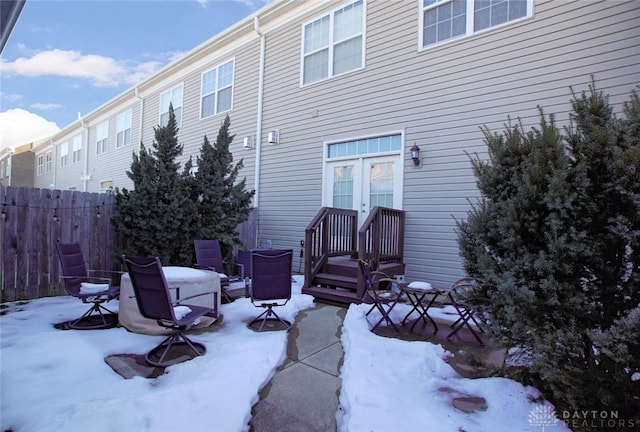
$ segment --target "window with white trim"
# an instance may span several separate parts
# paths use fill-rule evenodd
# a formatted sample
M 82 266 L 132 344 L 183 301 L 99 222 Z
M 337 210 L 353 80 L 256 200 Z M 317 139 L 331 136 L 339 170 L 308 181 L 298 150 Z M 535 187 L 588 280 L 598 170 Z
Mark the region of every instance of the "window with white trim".
M 421 0 L 421 14 L 420 21 L 421 27 L 422 47 L 427 47 L 460 37 L 468 36 L 480 31 L 531 16 L 532 12 L 532 0 Z
M 118 115 L 116 119 L 116 148 L 120 148 L 131 144 L 131 138 L 132 116 L 132 110 L 129 110 Z
M 229 61 L 203 73 L 201 80 L 201 111 L 200 118 L 203 119 L 222 112 L 228 111 L 232 109 L 232 102 L 234 79 L 234 60 Z
M 160 99 L 160 126 L 163 127 L 168 124 L 169 116 L 169 106 L 172 105 L 176 120 L 176 126 L 180 128 L 181 122 L 181 117 L 183 102 L 183 86 L 179 85 L 161 94 Z
M 77 135 L 72 138 L 72 163 L 76 163 L 80 162 L 82 145 L 82 140 L 81 135 Z
M 67 165 L 68 161 L 69 144 L 68 142 L 64 142 L 61 146 L 60 151 L 60 167 L 64 167 Z
M 100 181 L 100 190 L 102 191 L 106 191 L 110 189 L 113 189 L 113 181 L 111 180 Z
M 46 153 L 45 158 L 45 172 L 51 172 L 52 168 L 52 160 L 53 160 L 51 151 L 50 151 Z
M 302 84 L 308 84 L 354 70 L 362 68 L 364 64 L 364 26 L 365 17 L 363 0 L 359 0 L 318 18 L 303 26 L 302 45 Z
M 96 155 L 100 155 L 106 153 L 108 148 L 108 120 L 106 122 L 99 124 L 96 129 Z
M 386 153 L 401 150 L 402 146 L 402 138 L 400 134 L 393 134 L 355 140 L 332 143 L 327 146 L 327 159 L 350 157 L 361 155 L 369 155 L 379 153 Z
M 44 174 L 44 155 L 39 155 L 37 159 L 37 175 L 40 176 Z

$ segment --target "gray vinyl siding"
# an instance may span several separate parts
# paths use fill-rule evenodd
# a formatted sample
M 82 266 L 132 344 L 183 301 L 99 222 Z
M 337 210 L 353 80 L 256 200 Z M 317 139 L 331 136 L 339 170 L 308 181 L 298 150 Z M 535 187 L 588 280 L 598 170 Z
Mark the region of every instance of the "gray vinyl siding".
M 178 138 L 185 150 L 181 162 L 198 155 L 205 133 L 212 144 L 225 115 L 230 115 L 234 161 L 245 162 L 239 177 L 246 177 L 248 190 L 259 184 L 259 240 L 271 240 L 273 247 L 298 249 L 306 227 L 322 205 L 323 157 L 327 142 L 400 132 L 404 135 L 403 208 L 407 215 L 405 257 L 407 278 L 426 280 L 437 286 L 447 286 L 464 274 L 456 243 L 455 220 L 464 218 L 478 194 L 468 154 L 486 158 L 486 148 L 480 126 L 486 125 L 492 132 L 501 132 L 508 121 L 521 121 L 526 128 L 539 123 L 538 105 L 554 115 L 559 126 L 567 124 L 572 89 L 580 93 L 595 79 L 597 88 L 607 94 L 617 111 L 640 82 L 640 3 L 636 1 L 537 1 L 531 18 L 424 49 L 419 46 L 419 2 L 415 0 L 365 0 L 365 68 L 304 86 L 300 82 L 302 25 L 350 2 L 301 2 L 285 0 L 268 5 L 258 20 L 266 39 L 261 149 L 243 149 L 243 138 L 257 133 L 260 39 L 250 18 L 234 30 L 204 44 L 138 86 L 139 94 L 131 89 L 87 116 L 88 142 L 83 131 L 83 152 L 89 151 L 89 191 L 98 191 L 101 181 L 112 180 L 117 187 L 132 187 L 126 173 L 130 167 L 132 151 L 138 152 L 140 141 L 150 149 L 159 120 L 160 93 L 183 84 L 183 113 Z M 234 58 L 233 110 L 200 120 L 200 82 L 202 72 Z M 117 115 L 132 107 L 132 146 L 115 149 Z M 109 118 L 109 151 L 103 155 L 95 155 L 95 126 Z M 54 170 L 58 170 L 58 186 L 78 175 L 74 170 L 61 173 L 58 155 L 54 152 Z M 421 166 L 415 168 L 407 150 L 415 143 L 421 147 Z M 72 137 L 79 126 L 71 125 L 54 138 L 54 144 Z M 266 135 L 272 130 L 280 131 L 280 144 L 268 145 Z M 35 177 L 37 186 L 48 187 L 53 173 Z M 294 254 L 294 271 L 302 270 L 298 252 Z M 258 151 L 261 163 L 256 168 Z M 80 164 L 84 168 L 85 153 Z
M 609 94 L 611 102 L 620 105 L 638 82 L 638 4 L 628 2 L 541 2 L 536 4 L 533 18 L 444 44 L 432 49 L 418 49 L 418 6 L 416 1 L 367 1 L 366 44 L 366 65 L 364 69 L 302 87 L 299 80 L 301 24 L 319 14 L 312 14 L 268 34 L 265 82 L 264 140 L 269 129 L 280 129 L 281 144 L 263 147 L 260 186 L 260 238 L 273 240 L 274 246 L 298 248 L 306 226 L 321 205 L 323 142 L 399 130 L 405 130 L 404 209 L 407 213 L 405 261 L 408 277 L 426 280 L 440 286 L 447 286 L 463 274 L 455 233 L 455 220 L 466 216 L 470 204 L 478 195 L 467 152 L 485 157 L 486 151 L 480 126 L 485 124 L 493 131 L 501 131 L 510 117 L 528 127 L 539 121 L 538 105 L 554 115 L 560 124 L 567 122 L 572 88 L 583 91 L 594 76 L 599 89 Z M 408 149 L 415 141 L 421 147 L 422 165 L 416 169 L 408 158 Z
M 79 134 L 83 140 L 83 129 L 77 126 L 65 132 L 67 133 L 54 141 L 53 152 L 54 157 L 53 162 L 53 171 L 55 173 L 50 182 L 56 185 L 64 185 L 60 188 L 65 189 L 72 187 L 79 191 L 82 191 L 83 184 L 81 177 L 84 173 L 84 145 L 81 152 L 81 162 L 73 163 L 73 145 L 72 140 Z M 65 167 L 60 166 L 62 146 L 66 141 L 68 144 L 67 163 Z M 48 188 L 51 185 L 47 184 L 40 187 Z
M 140 110 L 139 101 L 135 98 L 129 98 L 115 108 L 96 117 L 87 120 L 88 131 L 86 147 L 83 142 L 83 151 L 88 151 L 88 172 L 90 178 L 87 182 L 87 191 L 94 192 L 101 191 L 101 182 L 111 181 L 114 188 L 131 188 L 131 182 L 126 173 L 130 168 L 133 151 L 137 152 L 139 148 L 138 138 L 139 134 L 139 120 Z M 131 144 L 116 148 L 117 138 L 117 119 L 118 115 L 128 110 L 132 110 L 131 135 Z M 106 121 L 109 121 L 108 128 L 107 151 L 101 155 L 96 154 L 97 127 Z M 84 168 L 84 159 L 87 155 L 83 154 L 81 163 Z
M 232 53 L 214 57 L 204 66 L 184 76 L 183 111 L 182 126 L 178 134 L 180 143 L 184 146 L 183 156 L 180 162 L 185 163 L 191 155 L 195 165 L 206 134 L 209 141 L 213 146 L 220 127 L 228 114 L 231 120 L 230 133 L 236 136 L 230 147 L 235 163 L 243 159 L 244 168 L 240 173 L 239 178 L 246 178 L 248 188 L 253 189 L 254 183 L 254 174 L 255 152 L 243 148 L 243 137 L 256 135 L 256 124 L 259 66 L 259 41 L 256 35 L 255 40 L 251 43 L 246 44 Z M 234 81 L 232 109 L 200 120 L 201 74 L 232 59 L 234 60 Z

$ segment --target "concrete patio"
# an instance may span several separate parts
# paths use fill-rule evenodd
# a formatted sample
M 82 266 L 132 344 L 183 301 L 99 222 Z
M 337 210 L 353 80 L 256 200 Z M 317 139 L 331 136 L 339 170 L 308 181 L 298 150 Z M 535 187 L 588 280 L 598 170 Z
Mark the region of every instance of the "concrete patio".
M 340 338 L 342 324 L 347 311 L 346 307 L 317 302 L 315 308 L 304 310 L 299 313 L 289 333 L 286 362 L 277 370 L 275 375 L 260 393 L 260 401 L 252 408 L 251 432 L 324 432 L 336 430 L 336 413 L 339 408 L 338 401 L 341 383 L 339 376 L 343 355 Z M 407 325 L 399 328 L 401 332 L 397 333 L 390 327 L 378 326 L 375 333 L 383 337 L 395 337 L 405 340 L 415 340 L 428 341 L 442 345 L 453 354 L 449 363 L 461 376 L 470 377 L 485 376 L 488 370 L 502 363 L 504 353 L 490 346 L 486 337 L 484 346 L 480 346 L 468 331 L 462 330 L 450 342 L 446 338 L 449 322 L 436 320 L 441 330 L 434 335 L 432 326 L 417 325 L 412 333 Z

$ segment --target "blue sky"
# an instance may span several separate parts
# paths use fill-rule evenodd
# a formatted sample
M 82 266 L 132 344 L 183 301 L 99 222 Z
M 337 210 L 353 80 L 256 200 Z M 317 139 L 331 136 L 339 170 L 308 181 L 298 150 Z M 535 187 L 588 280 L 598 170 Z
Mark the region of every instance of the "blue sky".
M 83 0 L 79 1 L 59 0 L 27 0 L 22 12 L 0 58 L 0 149 L 30 142 L 66 126 L 78 118 L 78 113 L 84 116 L 162 67 L 180 55 L 190 50 L 264 6 L 268 0 Z

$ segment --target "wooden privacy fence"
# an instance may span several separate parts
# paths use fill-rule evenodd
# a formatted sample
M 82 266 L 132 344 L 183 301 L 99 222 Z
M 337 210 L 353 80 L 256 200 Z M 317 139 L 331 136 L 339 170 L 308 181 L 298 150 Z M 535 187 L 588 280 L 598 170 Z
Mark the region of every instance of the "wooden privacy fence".
M 113 194 L 28 188 L 6 187 L 0 186 L 0 274 L 1 302 L 29 299 L 66 294 L 60 280 L 60 268 L 55 246 L 56 240 L 64 243 L 73 242 L 80 242 L 88 269 L 120 270 L 120 266 L 112 255 L 117 240 L 111 221 L 115 211 L 115 198 Z
M 120 259 L 114 255 L 114 250 L 122 250 L 122 241 L 116 233 L 111 221 L 116 212 L 114 194 L 94 193 L 65 190 L 55 190 L 0 186 L 0 303 L 67 294 L 60 280 L 60 267 L 55 245 L 58 240 L 63 243 L 80 242 L 88 269 L 122 270 Z M 254 209 L 246 222 L 238 226 L 237 230 L 246 247 L 256 247 L 258 211 Z

